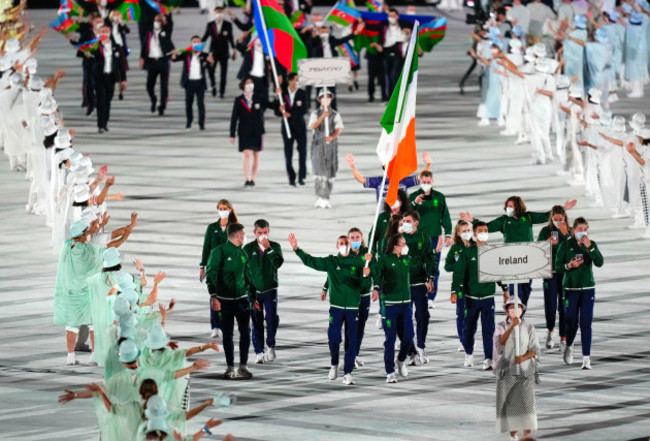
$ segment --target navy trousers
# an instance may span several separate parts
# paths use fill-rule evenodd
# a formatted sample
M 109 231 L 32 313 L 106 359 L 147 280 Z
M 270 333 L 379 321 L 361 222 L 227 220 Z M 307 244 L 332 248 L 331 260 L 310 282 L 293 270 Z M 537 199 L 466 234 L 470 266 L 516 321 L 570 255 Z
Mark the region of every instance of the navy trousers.
M 456 304 L 456 322 L 457 332 L 459 340 L 462 344 L 464 340 L 463 334 L 464 330 L 465 308 L 465 297 L 458 294 Z
M 429 300 L 435 300 L 437 293 L 438 289 L 439 267 L 441 256 L 441 252 L 435 253 L 437 257 L 436 264 L 436 275 L 434 281 L 434 288 L 433 292 L 427 294 Z M 435 251 L 437 247 L 439 236 L 435 236 L 437 237 L 432 237 L 431 243 L 432 245 L 432 249 Z M 444 236 L 443 239 L 444 241 Z
M 413 344 L 414 333 L 412 315 L 413 317 L 412 307 L 410 303 L 402 303 L 404 304 L 388 305 L 382 306 L 382 321 L 385 334 L 384 353 L 384 359 L 386 374 L 394 373 L 395 367 L 395 346 L 396 338 L 399 337 L 400 341 L 400 348 L 397 359 L 401 362 L 405 362 L 409 350 Z
M 416 340 L 418 348 L 425 349 L 426 335 L 427 337 L 430 315 L 428 310 L 427 297 L 427 290 L 426 285 L 410 286 L 411 302 L 415 309 L 416 329 Z M 409 352 L 414 353 L 415 351 L 415 347 Z
M 279 321 L 279 317 L 277 314 L 277 290 L 274 289 L 256 296 L 260 306 L 259 310 L 251 309 L 251 316 L 253 328 L 252 333 L 252 340 L 254 349 L 256 354 L 264 353 L 265 333 L 264 325 L 266 321 L 266 345 L 270 348 L 275 348 L 275 338 Z
M 495 329 L 495 321 L 494 298 L 480 299 L 474 299 L 465 297 L 465 311 L 463 344 L 467 355 L 473 354 L 475 335 L 477 329 L 479 316 L 481 320 L 483 345 L 485 359 L 493 359 L 493 337 Z
M 562 337 L 566 337 L 565 321 L 564 313 L 562 280 L 564 275 L 560 273 L 555 273 L 551 279 L 544 279 L 543 285 L 546 325 L 546 327 L 549 331 L 555 329 L 556 315 L 559 315 L 559 335 Z
M 567 346 L 572 346 L 577 334 L 578 327 L 580 327 L 581 334 L 582 352 L 583 356 L 589 356 L 590 352 L 592 337 L 592 324 L 595 299 L 595 289 L 589 289 L 580 291 L 569 290 L 565 291 L 565 313 L 567 340 Z
M 369 316 L 370 307 L 371 301 L 371 296 L 367 295 L 361 297 L 360 305 L 358 310 L 357 333 L 356 346 L 356 350 L 355 357 L 359 357 L 360 349 L 365 332 L 365 326 Z M 344 347 L 347 352 L 350 343 L 347 338 L 346 338 L 344 343 Z M 347 334 L 347 328 L 346 331 Z
M 345 323 L 345 337 L 348 342 L 348 346 L 345 350 L 344 361 L 344 374 L 348 374 L 352 372 L 356 355 L 357 341 L 356 343 L 357 332 L 358 309 L 343 309 L 334 307 L 330 307 L 329 312 L 329 316 L 328 339 L 332 366 L 338 366 L 340 345 L 342 341 L 342 328 Z

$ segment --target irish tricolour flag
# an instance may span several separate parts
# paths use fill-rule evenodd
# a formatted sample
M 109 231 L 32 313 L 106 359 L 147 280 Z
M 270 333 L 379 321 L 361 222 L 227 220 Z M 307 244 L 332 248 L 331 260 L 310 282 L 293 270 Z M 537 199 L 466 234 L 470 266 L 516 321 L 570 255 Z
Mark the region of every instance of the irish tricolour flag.
M 393 92 L 380 123 L 383 128 L 377 148 L 377 153 L 382 164 L 387 167 L 387 178 L 390 182 L 386 197 L 386 202 L 390 207 L 395 203 L 400 180 L 417 170 L 417 159 L 415 129 L 415 120 L 418 66 L 418 56 L 415 50 L 418 46 L 418 24 L 416 20 L 413 30 L 401 75 Z

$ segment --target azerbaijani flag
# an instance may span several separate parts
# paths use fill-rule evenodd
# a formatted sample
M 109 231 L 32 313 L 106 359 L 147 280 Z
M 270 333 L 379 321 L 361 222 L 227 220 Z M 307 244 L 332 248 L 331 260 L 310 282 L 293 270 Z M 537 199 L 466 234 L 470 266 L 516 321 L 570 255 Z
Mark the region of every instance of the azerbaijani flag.
M 370 11 L 377 12 L 381 11 L 382 7 L 382 0 L 366 0 L 366 5 Z
M 303 11 L 299 10 L 291 14 L 290 21 L 294 27 L 295 28 L 302 28 L 304 24 L 306 19 L 305 15 Z
M 82 51 L 85 52 L 89 52 L 95 50 L 99 47 L 100 42 L 106 39 L 107 37 L 103 35 L 101 35 L 89 41 L 83 42 L 77 45 L 76 46 L 77 49 Z
M 60 0 L 59 14 L 66 13 L 70 16 L 79 16 L 84 17 L 88 14 L 84 9 L 73 0 Z
M 203 51 L 204 47 L 204 43 L 199 43 L 197 44 L 191 45 L 185 48 L 178 51 L 179 55 L 180 54 L 191 52 L 199 52 Z
M 437 45 L 444 38 L 448 21 L 443 16 L 437 19 L 421 26 L 419 33 L 419 43 L 422 50 L 426 52 L 430 52 L 436 44 Z
M 255 0 L 253 4 L 254 10 L 254 23 L 266 54 L 275 57 L 279 63 L 289 71 L 296 72 L 297 70 L 298 59 L 307 58 L 307 52 L 305 46 L 288 18 L 275 0 Z
M 361 13 L 355 9 L 347 6 L 344 4 L 340 3 L 334 6 L 334 7 L 326 18 L 326 21 L 328 21 L 339 24 L 346 27 L 351 25 L 357 21 L 361 17 Z
M 140 6 L 138 0 L 125 0 L 117 9 L 122 15 L 125 21 L 139 21 L 141 11 Z
M 418 67 L 418 56 L 414 49 L 418 46 L 419 33 L 417 28 L 419 23 L 415 22 L 402 71 L 380 123 L 383 128 L 377 148 L 377 153 L 382 164 L 386 166 L 389 185 L 386 197 L 386 202 L 390 207 L 396 202 L 399 184 L 401 180 L 417 170 L 417 159 L 415 129 L 415 119 Z
M 337 47 L 337 49 L 341 56 L 346 57 L 349 59 L 352 67 L 356 67 L 360 65 L 358 56 L 357 55 L 350 44 L 347 42 Z
M 168 10 L 167 9 L 164 5 L 159 2 L 155 0 L 145 0 L 148 5 L 155 11 L 160 14 L 164 14 L 164 15 L 168 14 Z
M 74 32 L 79 28 L 79 24 L 74 21 L 65 13 L 61 13 L 55 20 L 50 23 L 50 26 L 55 30 L 65 35 L 69 33 Z

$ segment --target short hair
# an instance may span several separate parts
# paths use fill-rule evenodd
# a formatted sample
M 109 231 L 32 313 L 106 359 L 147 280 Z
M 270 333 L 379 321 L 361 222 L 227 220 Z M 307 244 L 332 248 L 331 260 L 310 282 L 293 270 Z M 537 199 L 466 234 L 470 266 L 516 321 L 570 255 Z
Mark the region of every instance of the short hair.
M 292 72 L 287 75 L 287 80 L 290 81 L 291 81 L 298 76 L 298 74 L 294 72 Z
M 496 14 L 499 15 L 503 15 L 505 16 L 507 12 L 506 13 L 506 8 L 503 6 L 500 7 L 496 9 Z
M 589 226 L 588 221 L 583 217 L 579 217 L 574 220 L 573 226 L 574 230 L 579 225 L 585 225 Z
M 520 196 L 511 196 L 504 202 L 504 210 L 506 209 L 508 202 L 513 202 L 515 211 L 514 213 L 517 218 L 521 218 L 525 214 L 527 210 L 526 206 L 523 200 Z
M 391 12 L 395 13 L 399 15 L 399 13 L 397 9 L 393 7 L 392 7 L 390 8 L 389 9 L 389 13 Z
M 425 177 L 429 177 L 433 178 L 433 174 L 431 171 L 427 170 L 423 170 L 419 173 L 419 176 L 420 178 Z
M 214 10 L 222 10 L 224 9 L 223 5 L 217 5 Z
M 473 225 L 473 231 L 475 232 L 477 231 L 479 227 L 488 227 L 488 225 L 486 222 L 480 221 L 476 221 Z
M 201 37 L 198 35 L 193 35 L 190 39 L 191 42 L 193 39 L 197 39 L 201 40 Z
M 403 214 L 403 218 L 407 217 L 411 217 L 414 221 L 419 222 L 420 220 L 420 215 L 418 212 L 414 211 L 409 211 Z
M 349 242 L 349 237 L 348 239 L 347 235 L 342 235 L 337 238 L 337 245 L 339 241 L 339 240 L 343 239 L 348 242 Z
M 244 226 L 242 224 L 238 223 L 233 223 L 228 225 L 226 229 L 228 238 L 232 238 L 239 232 L 244 230 Z
M 259 219 L 255 221 L 254 226 L 255 229 L 259 228 L 260 229 L 269 228 L 270 226 L 269 222 L 264 219 Z

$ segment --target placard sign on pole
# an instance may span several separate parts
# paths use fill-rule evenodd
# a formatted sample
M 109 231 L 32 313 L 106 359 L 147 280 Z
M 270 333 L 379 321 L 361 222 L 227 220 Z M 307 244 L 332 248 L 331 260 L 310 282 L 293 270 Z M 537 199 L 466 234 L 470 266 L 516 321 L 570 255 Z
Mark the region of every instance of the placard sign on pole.
M 310 85 L 320 88 L 332 87 L 337 83 L 348 83 L 352 82 L 350 63 L 349 59 L 342 57 L 334 58 L 311 58 L 298 60 L 298 73 L 300 86 Z M 329 121 L 326 117 L 325 122 L 325 137 L 329 137 Z
M 492 282 L 502 282 L 527 281 L 531 279 L 543 279 L 552 277 L 552 260 L 551 245 L 549 241 L 535 242 L 511 243 L 496 245 L 486 245 L 478 247 L 478 260 L 479 282 L 483 283 Z
M 299 87 L 311 85 L 311 86 L 322 87 L 332 86 L 338 83 L 349 83 L 351 80 L 351 71 L 349 58 L 341 57 L 336 57 L 332 58 L 310 58 L 298 60 Z

